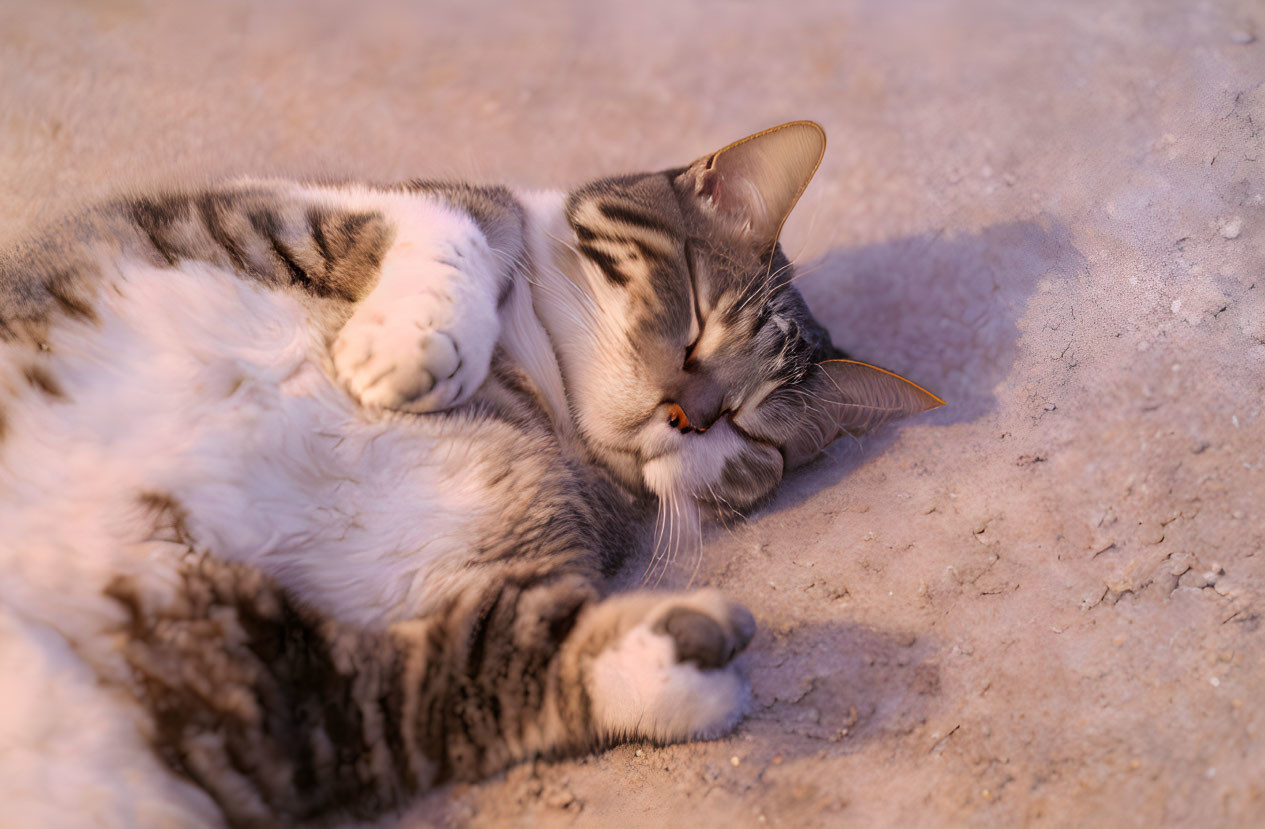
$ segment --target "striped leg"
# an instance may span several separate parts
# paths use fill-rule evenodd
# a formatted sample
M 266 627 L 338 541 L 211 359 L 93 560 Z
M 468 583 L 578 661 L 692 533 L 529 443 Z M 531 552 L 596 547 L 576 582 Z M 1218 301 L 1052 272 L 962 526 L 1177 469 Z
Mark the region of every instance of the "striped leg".
M 206 789 L 234 825 L 267 826 L 338 814 L 367 817 L 399 803 L 406 795 L 447 779 L 478 779 L 528 757 L 582 752 L 620 739 L 678 740 L 721 733 L 734 725 L 746 706 L 747 688 L 731 661 L 755 632 L 749 612 L 710 591 L 681 595 L 637 593 L 600 600 L 589 578 L 573 574 L 506 578 L 490 589 L 459 595 L 440 612 L 381 631 L 358 631 L 306 613 L 255 569 L 200 557 L 186 566 L 178 594 L 155 608 L 135 585 L 116 581 L 110 593 L 130 611 L 122 652 L 131 668 L 130 692 L 148 708 L 153 724 L 152 742 L 170 768 Z

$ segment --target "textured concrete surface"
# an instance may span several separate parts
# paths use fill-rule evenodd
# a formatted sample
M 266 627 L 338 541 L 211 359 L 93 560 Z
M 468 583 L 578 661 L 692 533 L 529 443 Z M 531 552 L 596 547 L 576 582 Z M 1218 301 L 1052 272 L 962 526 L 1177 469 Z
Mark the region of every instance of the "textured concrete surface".
M 146 184 L 242 172 L 392 178 L 455 175 L 532 184 L 569 184 L 597 174 L 682 163 L 743 134 L 792 117 L 819 119 L 831 137 L 827 159 L 783 237 L 806 271 L 801 284 L 840 341 L 860 356 L 906 374 L 951 400 L 947 408 L 854 446 L 838 444 L 753 522 L 710 535 L 706 577 L 752 607 L 762 627 L 748 657 L 756 709 L 731 738 L 700 745 L 620 747 L 586 760 L 520 767 L 486 784 L 448 788 L 415 804 L 403 825 L 770 826 L 1104 825 L 1244 826 L 1265 824 L 1265 634 L 1260 593 L 1265 584 L 1265 146 L 1265 7 L 1254 0 L 1203 2 L 805 0 L 782 8 L 743 2 L 316 4 L 161 4 L 105 0 L 89 4 L 6 2 L 0 13 L 0 242 L 86 198 Z

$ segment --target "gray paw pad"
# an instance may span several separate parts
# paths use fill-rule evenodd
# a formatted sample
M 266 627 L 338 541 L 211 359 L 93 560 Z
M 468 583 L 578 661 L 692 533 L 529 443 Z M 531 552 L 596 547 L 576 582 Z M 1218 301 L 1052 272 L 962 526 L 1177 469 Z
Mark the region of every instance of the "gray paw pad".
M 655 631 L 668 634 L 674 641 L 678 662 L 692 663 L 705 670 L 712 670 L 724 667 L 750 642 L 755 630 L 754 619 L 746 609 L 735 605 L 731 611 L 731 618 L 722 623 L 706 613 L 689 607 L 681 606 L 669 610 L 655 626 Z

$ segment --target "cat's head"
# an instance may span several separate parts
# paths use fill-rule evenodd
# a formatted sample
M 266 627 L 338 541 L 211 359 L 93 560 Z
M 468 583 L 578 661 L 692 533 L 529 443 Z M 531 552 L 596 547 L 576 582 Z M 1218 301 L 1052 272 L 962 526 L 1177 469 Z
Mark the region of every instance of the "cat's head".
M 566 283 L 538 298 L 557 348 L 569 402 L 583 436 L 596 456 L 632 487 L 722 511 L 747 509 L 773 490 L 787 470 L 808 461 L 844 431 L 859 431 L 891 416 L 929 409 L 941 401 L 904 380 L 865 365 L 834 359 L 841 356 L 792 283 L 793 270 L 777 243 L 780 228 L 819 164 L 825 148 L 825 135 L 816 123 L 794 122 L 748 137 L 679 169 L 593 181 L 571 193 L 565 209 L 571 237 L 560 259 Z

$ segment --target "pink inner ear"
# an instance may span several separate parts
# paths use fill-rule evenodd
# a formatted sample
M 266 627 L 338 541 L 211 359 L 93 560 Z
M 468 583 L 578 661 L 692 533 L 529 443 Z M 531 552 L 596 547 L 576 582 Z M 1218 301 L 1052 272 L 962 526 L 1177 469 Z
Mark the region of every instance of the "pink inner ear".
M 840 359 L 822 360 L 818 365 L 823 366 L 830 364 L 839 364 L 843 366 L 849 366 L 864 373 L 875 372 L 902 384 L 906 384 L 925 398 L 927 405 L 919 411 L 931 410 L 946 405 L 946 401 L 909 379 L 888 370 L 869 364 L 854 360 Z
M 713 171 L 709 171 L 702 176 L 700 183 L 698 194 L 705 199 L 709 200 L 715 205 L 720 206 L 722 197 L 723 183 L 721 175 Z
M 810 374 L 809 382 L 813 384 L 813 406 L 804 406 L 802 428 L 784 447 L 788 466 L 796 466 L 813 458 L 827 445 L 843 434 L 858 435 L 875 429 L 892 420 L 944 406 L 945 401 L 918 385 L 892 372 L 868 364 L 850 360 L 827 360 L 815 365 L 817 371 Z
M 816 365 L 825 372 L 828 383 L 823 392 L 823 398 L 836 418 L 839 429 L 854 434 L 872 430 L 893 419 L 923 412 L 945 405 L 945 401 L 917 384 L 897 374 L 869 364 L 850 360 L 826 360 Z
M 772 241 L 817 168 L 825 148 L 824 134 L 819 126 L 810 122 L 793 122 L 752 135 L 721 150 L 694 166 L 699 197 L 711 200 L 712 205 L 741 232 L 751 231 L 759 241 Z

